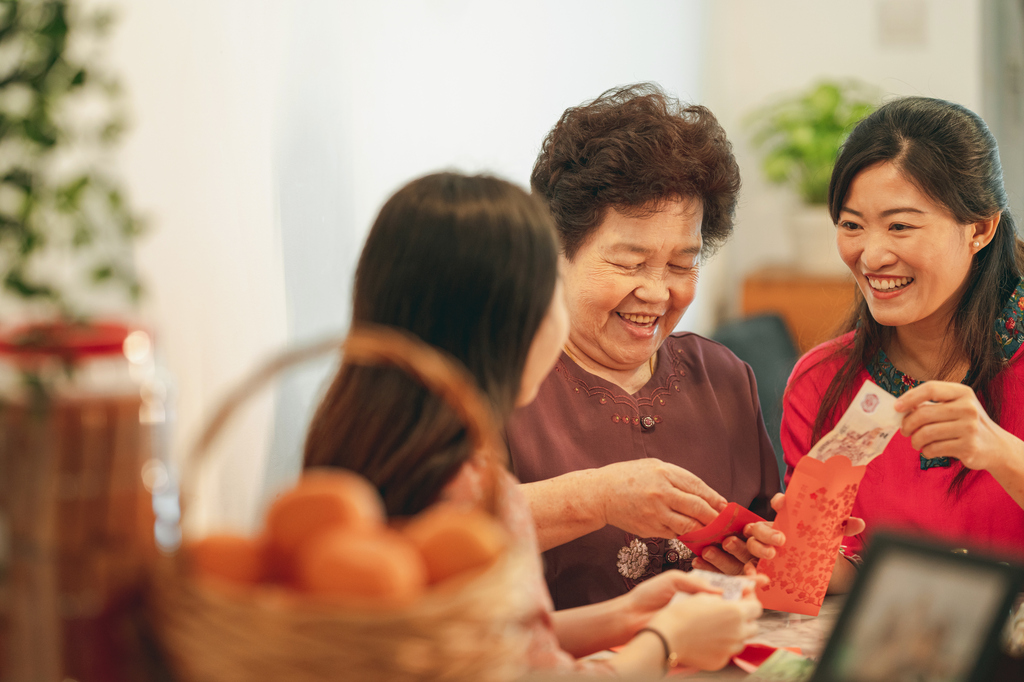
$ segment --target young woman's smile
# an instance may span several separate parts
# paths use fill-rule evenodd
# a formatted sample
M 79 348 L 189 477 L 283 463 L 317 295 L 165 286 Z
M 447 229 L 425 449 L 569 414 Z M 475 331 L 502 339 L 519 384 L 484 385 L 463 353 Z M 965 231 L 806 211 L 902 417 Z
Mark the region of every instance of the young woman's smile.
M 894 164 L 887 162 L 868 167 L 860 172 L 851 183 L 841 210 L 836 232 L 839 253 L 856 278 L 861 291 L 875 320 L 886 326 L 932 324 L 943 333 L 959 298 L 977 248 L 972 246 L 976 225 L 958 223 L 949 210 L 935 202 L 904 176 Z

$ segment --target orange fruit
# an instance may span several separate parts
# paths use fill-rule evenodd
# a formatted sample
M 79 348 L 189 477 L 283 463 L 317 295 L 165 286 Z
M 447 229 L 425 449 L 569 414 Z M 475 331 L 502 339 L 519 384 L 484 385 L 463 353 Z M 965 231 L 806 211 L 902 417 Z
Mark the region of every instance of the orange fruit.
M 296 559 L 296 581 L 299 587 L 312 594 L 347 598 L 358 603 L 386 607 L 403 606 L 413 601 L 423 593 L 426 583 L 426 570 L 422 558 L 410 541 L 399 533 L 385 527 L 370 531 L 364 529 L 336 528 L 318 535 L 302 548 Z
M 266 577 L 267 567 L 266 547 L 263 540 L 224 534 L 208 536 L 188 544 L 183 548 L 191 562 L 194 569 L 201 575 L 240 584 L 252 585 L 260 582 Z
M 348 469 L 309 469 L 300 479 L 296 486 L 280 495 L 271 505 L 266 520 L 266 530 L 275 553 L 286 558 L 294 556 L 300 547 L 316 535 L 334 527 L 366 528 L 383 526 L 385 519 L 385 508 L 377 490 L 369 481 Z
M 412 520 L 403 529 L 404 533 L 420 551 L 426 564 L 429 585 L 438 583 L 454 576 L 488 567 L 507 547 L 507 535 L 503 527 L 494 518 L 479 510 L 462 508 L 441 504 L 428 509 Z

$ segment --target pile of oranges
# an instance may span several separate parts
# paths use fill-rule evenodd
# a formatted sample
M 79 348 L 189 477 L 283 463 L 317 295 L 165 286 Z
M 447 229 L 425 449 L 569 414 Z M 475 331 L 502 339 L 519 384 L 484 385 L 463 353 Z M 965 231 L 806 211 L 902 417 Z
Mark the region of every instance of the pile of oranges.
M 342 601 L 353 606 L 378 607 L 401 607 L 413 603 L 432 586 L 472 575 L 490 566 L 507 548 L 508 536 L 497 521 L 482 511 L 443 503 L 432 506 L 396 529 L 387 525 L 385 509 L 377 490 L 365 479 L 350 471 L 339 469 L 307 470 L 296 486 L 280 495 L 269 509 L 262 532 L 258 536 L 212 535 L 185 545 L 183 549 L 195 573 L 204 580 L 245 586 L 280 585 L 303 593 Z

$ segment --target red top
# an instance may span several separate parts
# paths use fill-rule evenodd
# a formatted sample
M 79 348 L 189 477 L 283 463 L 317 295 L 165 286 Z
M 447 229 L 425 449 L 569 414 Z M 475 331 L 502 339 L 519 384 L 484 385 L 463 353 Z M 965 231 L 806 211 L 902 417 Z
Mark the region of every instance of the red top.
M 911 446 L 909 438 L 897 433 L 881 456 L 869 463 L 854 504 L 852 515 L 864 519 L 867 525 L 865 534 L 845 539 L 846 553 L 860 553 L 870 532 L 882 529 L 932 537 L 947 544 L 1024 558 L 1024 511 L 987 471 L 975 471 L 970 474 L 959 496 L 951 495 L 947 490 L 961 467 L 936 465 L 937 460 L 922 460 L 918 451 Z M 842 363 L 843 358 L 830 357 L 835 349 L 852 341 L 851 332 L 811 350 L 799 360 L 789 380 L 784 400 L 781 440 L 788 469 L 786 476 L 787 483 L 796 464 L 812 447 L 811 432 L 825 390 Z M 1002 382 L 1003 402 L 1000 426 L 1019 438 L 1024 439 L 1024 363 L 1019 345 L 1014 351 L 1010 365 L 996 380 Z M 900 395 L 917 382 L 899 372 L 881 355 L 881 362 L 861 369 L 855 381 L 857 387 L 870 378 L 894 395 Z

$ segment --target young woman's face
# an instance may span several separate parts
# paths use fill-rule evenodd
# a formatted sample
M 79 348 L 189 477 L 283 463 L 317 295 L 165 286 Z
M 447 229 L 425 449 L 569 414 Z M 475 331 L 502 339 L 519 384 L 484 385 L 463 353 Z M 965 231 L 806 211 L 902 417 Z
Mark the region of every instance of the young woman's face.
M 520 406 L 528 404 L 534 400 L 542 383 L 554 366 L 568 337 L 569 323 L 562 282 L 560 277 L 556 283 L 555 290 L 546 315 L 536 333 L 531 344 L 520 385 L 520 391 L 515 405 Z
M 842 206 L 837 227 L 837 244 L 840 255 L 854 275 L 874 319 L 882 325 L 898 327 L 906 325 L 925 324 L 944 330 L 959 300 L 975 253 L 975 224 L 960 224 L 945 207 L 936 203 L 905 177 L 893 163 L 885 162 L 864 168 L 852 181 Z

